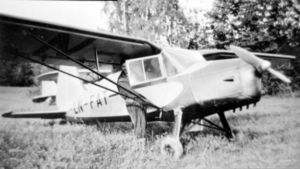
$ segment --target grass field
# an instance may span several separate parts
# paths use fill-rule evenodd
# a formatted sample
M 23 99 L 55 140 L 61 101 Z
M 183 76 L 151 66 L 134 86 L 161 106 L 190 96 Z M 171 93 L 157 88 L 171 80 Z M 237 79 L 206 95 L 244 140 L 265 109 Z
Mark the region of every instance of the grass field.
M 130 123 L 103 123 L 98 126 L 59 124 L 60 120 L 24 119 L 10 119 L 0 118 L 0 168 L 76 168 L 171 168 L 208 168 L 299 168 L 300 164 L 300 98 L 274 97 L 264 97 L 255 108 L 244 111 L 233 113 L 228 112 L 230 125 L 237 131 L 238 140 L 234 142 L 229 142 L 220 133 L 207 128 L 203 132 L 184 135 L 182 140 L 184 144 L 185 155 L 181 159 L 177 160 L 161 155 L 159 150 L 162 137 L 170 130 L 170 124 L 156 123 L 148 125 L 148 137 L 145 145 L 136 140 L 132 132 Z M 36 88 L 14 88 L 0 87 L 0 112 L 15 109 L 23 110 L 40 109 L 46 107 L 45 105 L 33 105 L 29 98 L 36 92 Z

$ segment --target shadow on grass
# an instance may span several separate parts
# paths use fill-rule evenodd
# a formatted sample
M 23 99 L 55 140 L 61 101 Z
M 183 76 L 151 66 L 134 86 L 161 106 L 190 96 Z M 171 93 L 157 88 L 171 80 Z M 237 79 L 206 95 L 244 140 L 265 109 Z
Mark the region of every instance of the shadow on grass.
M 181 140 L 184 146 L 190 142 L 196 140 L 200 137 L 204 138 L 209 136 L 218 137 L 222 139 L 226 139 L 231 142 L 240 142 L 251 141 L 255 139 L 259 139 L 265 137 L 265 136 L 281 134 L 285 131 L 284 127 L 280 126 L 276 128 L 275 127 L 270 130 L 263 128 L 267 125 L 273 126 L 273 124 L 268 124 L 267 120 L 271 119 L 276 120 L 282 117 L 282 113 L 263 114 L 259 114 L 240 114 L 237 116 L 230 116 L 227 118 L 229 125 L 233 123 L 233 127 L 231 126 L 232 133 L 234 137 L 232 140 L 227 139 L 224 131 L 219 130 L 206 127 L 201 131 L 192 132 L 188 132 L 184 134 Z M 210 120 L 214 123 L 221 127 L 223 127 L 218 117 L 212 117 Z M 260 122 L 262 127 L 256 127 L 260 125 Z M 205 123 L 203 124 L 210 125 Z
M 263 121 L 268 118 L 277 119 L 275 118 L 280 118 L 281 114 L 280 113 L 264 114 L 252 113 L 254 114 L 240 114 L 236 116 L 231 116 L 227 117 L 229 124 L 233 124 L 232 132 L 234 136 L 239 138 L 241 134 L 244 139 L 251 140 L 266 136 L 271 133 L 268 131 L 260 131 L 255 129 L 254 127 L 258 128 L 257 127 L 258 120 Z M 146 138 L 153 141 L 160 137 L 168 135 L 172 133 L 172 129 L 173 123 L 171 122 L 149 122 L 147 125 L 146 134 Z M 101 122 L 99 123 L 94 123 L 98 131 L 105 134 L 116 133 L 129 133 L 133 131 L 133 126 L 131 122 Z M 182 138 L 183 143 L 186 144 L 191 140 L 195 140 L 199 137 L 204 137 L 213 136 L 217 137 L 226 138 L 224 132 L 219 130 L 204 127 L 204 131 L 186 133 Z M 44 124 L 44 126 L 64 125 L 69 123 L 65 120 L 51 120 Z M 212 122 L 220 126 L 222 126 L 219 119 L 217 116 L 210 118 Z M 240 126 L 241 128 L 249 123 L 250 128 L 246 129 L 239 129 Z M 282 132 L 282 130 L 274 130 L 272 134 L 275 132 Z M 253 128 L 250 126 L 253 125 Z M 78 123 L 75 124 L 78 125 Z

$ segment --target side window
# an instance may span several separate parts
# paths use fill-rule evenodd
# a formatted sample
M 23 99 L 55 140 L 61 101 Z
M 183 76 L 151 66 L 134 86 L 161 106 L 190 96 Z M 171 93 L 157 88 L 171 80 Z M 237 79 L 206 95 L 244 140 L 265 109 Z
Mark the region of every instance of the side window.
M 126 61 L 126 63 L 128 74 L 130 85 L 133 86 L 152 81 L 158 80 L 163 78 L 164 76 L 164 74 L 162 70 L 162 61 L 159 57 L 159 55 L 155 55 L 157 56 L 152 56 L 144 58 L 134 59 Z
M 137 60 L 135 61 L 129 62 L 129 65 L 128 66 L 130 70 L 129 71 L 129 76 L 132 83 L 133 84 L 139 83 L 145 81 L 143 66 L 142 60 Z

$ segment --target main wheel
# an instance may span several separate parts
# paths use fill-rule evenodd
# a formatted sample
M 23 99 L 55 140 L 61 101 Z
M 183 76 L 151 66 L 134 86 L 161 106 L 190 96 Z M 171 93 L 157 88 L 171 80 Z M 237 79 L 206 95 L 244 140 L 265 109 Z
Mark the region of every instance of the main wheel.
M 181 143 L 178 138 L 172 137 L 173 136 L 168 136 L 162 140 L 160 150 L 161 148 L 161 153 L 165 155 L 171 155 L 174 159 L 178 159 L 182 156 L 183 152 L 183 147 Z

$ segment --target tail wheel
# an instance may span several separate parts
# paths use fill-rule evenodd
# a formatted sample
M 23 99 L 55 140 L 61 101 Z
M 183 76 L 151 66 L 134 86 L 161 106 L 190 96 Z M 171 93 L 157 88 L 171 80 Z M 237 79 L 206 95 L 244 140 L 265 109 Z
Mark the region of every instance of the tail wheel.
M 164 138 L 161 143 L 161 153 L 164 155 L 169 155 L 173 157 L 175 159 L 179 159 L 183 154 L 183 147 L 181 143 L 178 138 L 173 137 L 169 136 L 165 138 Z

